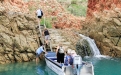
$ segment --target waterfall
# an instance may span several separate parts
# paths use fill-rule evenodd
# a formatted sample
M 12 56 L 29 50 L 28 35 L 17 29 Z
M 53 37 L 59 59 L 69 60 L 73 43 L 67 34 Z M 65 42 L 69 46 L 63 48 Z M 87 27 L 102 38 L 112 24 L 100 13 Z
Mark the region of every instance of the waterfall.
M 81 34 L 79 34 L 82 38 L 83 39 L 84 39 L 88 42 L 92 52 L 93 52 L 94 55 L 93 56 L 101 55 L 100 54 L 99 49 L 97 47 L 94 40 Z

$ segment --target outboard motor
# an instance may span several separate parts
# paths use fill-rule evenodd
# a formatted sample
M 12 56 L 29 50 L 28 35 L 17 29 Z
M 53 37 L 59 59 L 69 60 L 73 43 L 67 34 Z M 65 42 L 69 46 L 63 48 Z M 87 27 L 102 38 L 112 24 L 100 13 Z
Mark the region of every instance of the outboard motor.
M 76 71 L 76 74 L 79 75 L 80 75 L 80 71 L 82 66 L 82 60 L 81 56 L 77 55 L 75 56 L 74 57 L 73 64 Z M 75 73 L 74 72 L 74 74 L 75 74 Z

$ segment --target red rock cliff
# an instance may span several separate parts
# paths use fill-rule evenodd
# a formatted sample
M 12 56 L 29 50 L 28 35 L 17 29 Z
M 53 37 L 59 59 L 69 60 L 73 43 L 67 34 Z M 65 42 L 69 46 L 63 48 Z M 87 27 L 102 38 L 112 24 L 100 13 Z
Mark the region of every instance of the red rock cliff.
M 101 12 L 99 11 L 107 10 L 111 10 L 115 8 L 121 8 L 121 1 L 119 0 L 88 0 L 88 5 L 87 16 L 93 16 L 93 14 L 92 13 L 96 11 Z
M 3 0 L 0 2 L 4 4 L 3 5 L 6 9 L 6 11 L 10 11 L 19 12 L 28 12 L 28 5 L 24 2 L 21 0 Z

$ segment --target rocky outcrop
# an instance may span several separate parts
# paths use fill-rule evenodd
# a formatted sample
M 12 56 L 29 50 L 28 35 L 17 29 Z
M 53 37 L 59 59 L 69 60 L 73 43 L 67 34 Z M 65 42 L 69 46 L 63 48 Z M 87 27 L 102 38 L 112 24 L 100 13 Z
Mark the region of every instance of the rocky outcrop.
M 121 4 L 118 0 L 113 0 L 111 1 L 107 0 L 103 0 L 99 1 L 95 0 L 96 1 L 89 0 L 88 11 L 87 17 L 91 17 L 91 19 L 88 18 L 87 21 L 84 26 L 83 29 L 86 30 L 85 36 L 86 35 L 94 39 L 96 42 L 98 46 L 98 47 L 103 55 L 108 55 L 114 57 L 121 57 L 121 6 L 120 8 Z
M 30 61 L 34 59 L 35 57 L 35 51 L 38 47 L 39 46 L 38 37 L 36 32 L 35 25 L 37 25 L 37 23 L 36 18 L 31 16 L 28 14 L 24 14 L 20 12 L 16 12 L 6 11 L 4 7 L 1 6 L 0 9 L 0 64 L 13 62 Z
M 87 17 L 92 16 L 94 15 L 92 14 L 96 11 L 101 12 L 104 10 L 112 10 L 116 8 L 121 8 L 121 2 L 118 0 L 88 0 L 88 4 Z
M 21 0 L 4 0 L 0 2 L 3 4 L 1 5 L 5 7 L 6 11 L 10 11 L 19 12 L 28 13 L 29 9 L 28 11 L 28 5 L 24 2 Z
M 48 18 L 50 22 L 51 19 L 51 21 L 52 27 L 55 28 L 63 28 L 61 29 L 68 28 L 77 28 L 75 29 L 81 28 L 81 24 L 80 26 L 81 22 L 81 20 L 85 18 L 83 18 L 77 17 L 67 12 L 61 5 L 62 4 L 60 4 L 55 0 L 41 0 L 41 1 L 37 3 L 38 2 L 32 1 L 30 1 L 27 3 L 29 7 L 31 7 L 30 11 L 31 10 L 34 10 L 40 8 L 43 10 L 45 19 L 48 23 Z M 38 8 L 33 8 L 33 7 L 37 7 Z

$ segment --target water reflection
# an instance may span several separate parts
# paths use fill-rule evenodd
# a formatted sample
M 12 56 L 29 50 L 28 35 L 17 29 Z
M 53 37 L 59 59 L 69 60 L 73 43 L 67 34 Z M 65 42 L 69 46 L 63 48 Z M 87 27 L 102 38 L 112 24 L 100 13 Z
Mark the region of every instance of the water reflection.
M 56 73 L 51 70 L 51 69 L 47 67 L 45 61 L 44 61 L 40 62 L 40 63 L 36 65 L 36 63 L 34 62 L 16 63 L 8 64 L 3 64 L 5 65 L 0 64 L 0 75 L 57 75 Z M 94 69 L 95 75 L 120 75 L 121 73 L 121 69 L 120 71 L 121 65 L 121 59 L 119 58 L 109 58 L 105 57 L 107 58 L 100 57 L 102 58 L 93 57 L 89 57 L 84 59 L 87 61 L 91 61 L 93 63 L 94 67 Z
M 41 62 L 40 64 L 36 65 L 36 70 L 38 75 L 58 75 L 54 72 L 48 67 L 47 66 L 45 63 L 46 62 Z
M 43 69 L 38 65 L 36 68 L 37 74 L 40 75 L 45 75 L 45 73 Z
M 49 67 L 47 67 L 46 65 L 45 70 L 47 74 L 48 75 L 58 75 L 56 73 L 52 71 Z
M 115 58 L 100 56 L 102 57 L 90 57 L 86 58 L 88 57 L 84 58 L 86 61 L 91 61 L 93 63 L 94 67 L 94 71 L 95 75 L 120 75 L 121 73 L 121 69 L 120 71 L 121 65 L 120 61 L 121 63 L 121 59 L 119 58 Z
M 33 70 L 33 66 L 34 67 L 36 66 L 32 63 L 14 63 L 10 64 L 0 65 L 0 75 L 36 75 L 36 73 L 31 70 Z M 34 71 L 35 71 L 36 70 L 34 70 Z
M 37 64 L 34 62 L 29 62 L 19 63 L 5 64 L 4 65 L 0 64 L 0 75 L 58 75 L 55 73 L 47 67 L 45 61 L 40 62 L 39 64 Z

